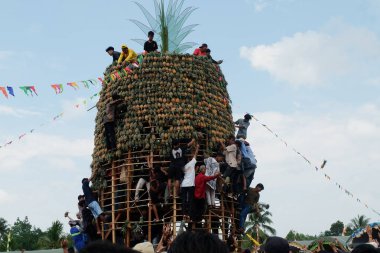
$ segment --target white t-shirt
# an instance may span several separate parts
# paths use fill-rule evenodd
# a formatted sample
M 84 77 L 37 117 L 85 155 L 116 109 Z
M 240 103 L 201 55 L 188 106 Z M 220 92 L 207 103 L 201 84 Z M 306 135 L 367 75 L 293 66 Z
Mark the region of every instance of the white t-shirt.
M 184 178 L 181 184 L 181 187 L 190 187 L 195 186 L 195 171 L 196 159 L 194 158 L 184 166 Z

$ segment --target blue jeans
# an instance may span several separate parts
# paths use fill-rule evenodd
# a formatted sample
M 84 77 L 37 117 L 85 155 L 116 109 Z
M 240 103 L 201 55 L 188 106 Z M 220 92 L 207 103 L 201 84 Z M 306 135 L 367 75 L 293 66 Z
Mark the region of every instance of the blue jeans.
M 245 203 L 244 203 L 242 207 L 242 209 L 240 213 L 239 227 L 242 228 L 244 228 L 244 226 L 246 219 L 248 215 L 252 210 L 252 207 L 249 205 Z

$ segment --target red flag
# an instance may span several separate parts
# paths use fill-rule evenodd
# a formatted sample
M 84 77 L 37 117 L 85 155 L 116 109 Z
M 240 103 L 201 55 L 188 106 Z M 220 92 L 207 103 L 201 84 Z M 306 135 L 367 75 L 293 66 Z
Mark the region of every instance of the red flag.
M 5 87 L 0 87 L 0 90 L 6 98 L 8 98 L 8 94 Z

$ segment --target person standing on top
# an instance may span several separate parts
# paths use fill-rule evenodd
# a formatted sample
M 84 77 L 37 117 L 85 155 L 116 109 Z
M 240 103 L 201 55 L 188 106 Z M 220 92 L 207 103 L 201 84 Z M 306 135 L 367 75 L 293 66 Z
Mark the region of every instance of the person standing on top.
M 195 49 L 193 53 L 193 55 L 198 56 L 207 56 L 206 51 L 208 47 L 208 45 L 204 43 L 205 44 L 203 44 L 198 48 Z
M 123 44 L 121 47 L 122 51 L 118 60 L 118 64 L 117 68 L 120 69 L 120 68 L 128 66 L 129 68 L 133 68 L 133 64 L 136 64 L 137 62 L 137 53 L 133 50 L 128 48 L 127 45 Z
M 237 139 L 241 138 L 246 139 L 247 137 L 247 130 L 250 124 L 250 120 L 252 119 L 252 116 L 248 113 L 244 115 L 244 119 L 239 119 L 235 122 L 235 127 L 238 128 Z
M 118 61 L 119 58 L 121 54 L 120 52 L 114 50 L 114 47 L 111 46 L 109 47 L 105 50 L 111 57 L 112 55 L 113 61 L 113 63 L 117 61 Z
M 152 52 L 157 52 L 158 48 L 157 42 L 153 40 L 154 36 L 154 32 L 153 31 L 149 31 L 148 34 L 148 39 L 144 44 L 144 54 L 146 54 Z

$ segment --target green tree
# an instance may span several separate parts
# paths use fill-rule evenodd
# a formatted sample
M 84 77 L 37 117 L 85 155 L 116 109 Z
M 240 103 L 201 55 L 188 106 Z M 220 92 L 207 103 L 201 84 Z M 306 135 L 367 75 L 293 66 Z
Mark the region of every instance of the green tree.
M 60 243 L 61 241 L 64 237 L 63 229 L 63 225 L 60 221 L 56 220 L 52 224 L 47 230 L 47 231 L 42 234 L 38 242 L 39 248 L 48 249 L 55 249 L 60 247 Z
M 317 236 L 309 235 L 301 233 L 299 233 L 293 230 L 290 230 L 287 235 L 286 238 L 288 241 L 300 241 L 309 240 L 313 240 L 317 239 Z
M 370 220 L 370 219 L 365 217 L 365 215 L 358 215 L 358 216 L 352 219 L 351 220 L 350 226 L 354 231 L 360 228 L 365 228 L 368 224 Z
M 342 234 L 344 227 L 344 223 L 338 220 L 338 221 L 334 222 L 336 223 L 331 224 L 331 226 L 329 232 L 330 232 L 330 236 L 340 236 Z
M 259 214 L 253 213 L 249 214 L 248 216 L 248 220 L 246 223 L 247 232 L 246 233 L 251 235 L 254 238 L 261 242 L 271 235 L 276 235 L 276 230 L 270 225 L 274 222 L 271 220 L 272 214 L 267 210 L 269 209 L 269 205 L 264 204 L 260 204 L 260 210 Z
M 33 227 L 30 223 L 28 219 L 28 217 L 25 217 L 23 221 L 18 218 L 11 228 L 11 233 L 12 237 L 11 244 L 11 249 L 14 250 L 18 250 L 22 249 L 29 250 L 34 250 L 38 249 L 38 241 L 39 237 L 43 234 L 41 230 L 39 228 Z
M 8 240 L 7 236 L 9 229 L 8 223 L 7 222 L 4 218 L 0 218 L 0 251 L 6 251 L 7 241 Z

